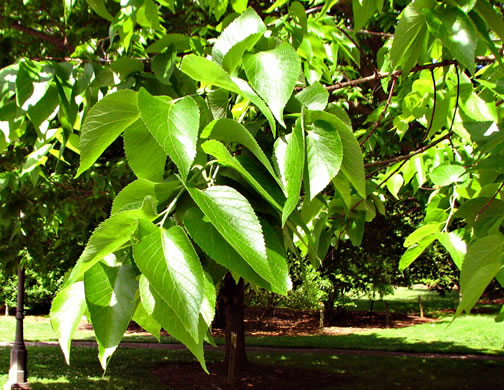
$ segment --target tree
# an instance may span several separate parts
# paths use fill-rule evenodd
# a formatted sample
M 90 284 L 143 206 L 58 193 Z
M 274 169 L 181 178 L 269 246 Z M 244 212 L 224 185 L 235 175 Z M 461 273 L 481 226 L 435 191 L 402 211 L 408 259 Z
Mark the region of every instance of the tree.
M 422 224 L 403 242 L 407 248 L 399 264 L 403 270 L 437 240 L 461 269 L 461 300 L 457 314 L 470 310 L 493 277 L 501 279 L 503 239 L 502 232 L 501 105 L 502 57 L 497 47 L 504 37 L 501 9 L 487 0 L 438 2 L 431 0 L 377 2 L 368 0 L 259 3 L 243 1 L 232 2 L 148 0 L 106 4 L 102 1 L 88 2 L 95 13 L 111 23 L 109 36 L 83 38 L 67 62 L 22 60 L 2 71 L 2 107 L 8 107 L 6 145 L 25 135 L 19 119 L 28 117 L 43 142 L 33 144 L 40 155 L 79 136 L 79 177 L 100 165 L 100 157 L 122 137 L 126 159 L 136 178 L 116 196 L 109 217 L 95 229 L 70 276 L 53 302 L 51 318 L 68 362 L 71 336 L 83 314 L 88 312 L 97 336 L 100 360 L 104 368 L 132 318 L 156 336 L 162 327 L 189 347 L 205 369 L 203 347 L 214 312 L 217 284 L 226 273 L 283 295 L 290 289 L 286 253 L 324 268 L 328 249 L 345 239 L 360 247 L 367 223 L 396 203 L 412 203 L 426 211 Z M 44 137 L 42 123 L 61 124 L 59 137 Z M 66 15 L 71 15 L 72 5 L 65 1 Z M 85 3 L 75 2 L 85 14 Z

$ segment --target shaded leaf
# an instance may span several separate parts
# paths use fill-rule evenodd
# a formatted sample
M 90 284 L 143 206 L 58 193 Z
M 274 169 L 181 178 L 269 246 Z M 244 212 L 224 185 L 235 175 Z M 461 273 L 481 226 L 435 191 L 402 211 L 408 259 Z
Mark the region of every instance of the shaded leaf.
M 183 230 L 180 226 L 174 226 L 169 229 L 161 228 L 142 220 L 139 224 L 138 241 L 133 246 L 134 259 L 138 267 L 167 304 L 172 308 L 181 322 L 197 343 L 198 339 L 198 325 L 200 310 L 204 292 L 204 280 L 203 271 L 197 255 L 191 243 Z

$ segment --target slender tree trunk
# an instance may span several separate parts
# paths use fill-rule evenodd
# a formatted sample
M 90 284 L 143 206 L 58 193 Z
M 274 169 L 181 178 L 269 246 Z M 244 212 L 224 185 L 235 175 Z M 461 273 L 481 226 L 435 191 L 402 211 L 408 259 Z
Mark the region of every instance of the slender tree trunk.
M 8 306 L 7 302 L 5 305 L 5 317 L 8 317 L 9 313 Z
M 248 364 L 245 348 L 244 327 L 244 301 L 243 297 L 244 289 L 244 282 L 241 278 L 237 284 L 229 272 L 224 279 L 224 284 L 220 291 L 225 314 L 225 333 L 226 341 L 225 358 L 224 362 L 229 368 L 229 361 L 232 355 L 235 357 L 234 367 L 238 368 Z M 236 333 L 236 349 L 234 354 L 232 354 L 232 347 L 231 337 L 232 333 Z

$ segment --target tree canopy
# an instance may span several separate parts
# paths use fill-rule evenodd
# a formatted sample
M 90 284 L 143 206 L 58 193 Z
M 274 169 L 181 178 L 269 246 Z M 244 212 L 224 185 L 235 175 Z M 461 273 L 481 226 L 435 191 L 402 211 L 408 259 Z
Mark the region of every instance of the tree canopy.
M 460 271 L 461 300 L 456 315 L 469 311 L 493 279 L 503 282 L 503 154 L 502 111 L 504 76 L 502 49 L 504 32 L 501 2 L 485 0 L 296 1 L 132 0 L 125 1 L 81 0 L 50 2 L 32 0 L 23 2 L 7 1 L 0 16 L 0 40 L 15 49 L 1 59 L 6 65 L 0 72 L 0 124 L 2 228 L 12 230 L 12 237 L 26 237 L 32 233 L 18 226 L 20 220 L 33 217 L 49 201 L 36 196 L 29 209 L 10 214 L 19 180 L 31 183 L 33 192 L 53 187 L 54 177 L 71 169 L 79 186 L 126 164 L 135 176 L 115 197 L 110 211 L 93 233 L 53 303 L 50 316 L 68 362 L 72 334 L 84 314 L 90 318 L 96 333 L 101 363 L 104 368 L 132 318 L 158 338 L 161 327 L 185 344 L 204 366 L 203 342 L 213 342 L 208 331 L 214 315 L 217 283 L 227 274 L 283 295 L 290 289 L 289 259 L 324 268 L 342 240 L 361 246 L 367 223 L 399 204 L 407 211 L 420 208 L 426 216 L 405 241 L 399 269 L 404 270 L 435 242 L 443 245 Z

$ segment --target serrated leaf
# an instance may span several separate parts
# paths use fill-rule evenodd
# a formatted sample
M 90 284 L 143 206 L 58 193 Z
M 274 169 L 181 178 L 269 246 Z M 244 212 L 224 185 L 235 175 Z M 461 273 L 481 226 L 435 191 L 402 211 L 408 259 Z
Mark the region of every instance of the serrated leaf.
M 429 173 L 429 176 L 434 185 L 439 186 L 446 186 L 450 185 L 454 183 L 460 182 L 465 180 L 465 168 L 458 165 L 454 165 L 448 164 L 446 165 L 441 165 L 437 167 Z
M 170 158 L 177 166 L 183 178 L 186 178 L 189 173 L 192 163 L 196 155 L 196 147 L 198 136 L 200 115 L 198 106 L 194 100 L 187 96 L 175 103 L 169 102 L 163 99 L 150 95 L 145 89 L 141 89 L 138 95 L 138 107 L 142 119 L 152 135 Z
M 109 359 L 119 344 L 131 320 L 137 306 L 136 295 L 138 288 L 137 276 L 133 266 L 129 264 L 118 267 L 109 267 L 102 263 L 98 263 L 85 273 L 84 280 L 86 300 L 99 348 L 99 359 L 103 369 L 106 369 Z
M 266 31 L 266 26 L 253 8 L 250 7 L 226 27 L 216 41 L 212 49 L 212 57 L 214 61 L 223 66 L 224 69 L 231 74 L 241 62 L 242 55 L 246 50 L 250 50 L 257 42 Z
M 222 119 L 216 120 L 207 125 L 201 133 L 200 137 L 204 139 L 209 138 L 215 139 L 227 143 L 237 143 L 246 147 L 264 166 L 272 176 L 273 178 L 277 179 L 276 174 L 270 162 L 257 142 L 247 129 L 235 120 L 225 118 L 227 119 Z
M 472 73 L 474 72 L 474 57 L 477 44 L 476 39 L 476 33 L 470 20 L 466 14 L 458 8 L 454 7 L 449 8 L 431 9 L 423 10 L 427 23 L 428 28 L 433 35 L 440 39 L 442 43 L 459 62 Z
M 113 202 L 111 213 L 112 216 L 126 211 L 140 209 L 144 203 L 145 197 L 149 196 L 156 201 L 160 203 L 164 202 L 178 190 L 182 188 L 182 185 L 178 179 L 174 179 L 159 183 L 160 182 L 154 182 L 144 179 L 139 179 L 125 186 L 116 197 Z
M 137 227 L 137 220 L 120 214 L 112 216 L 100 224 L 91 236 L 83 252 L 78 260 L 65 284 L 67 286 L 82 279 L 82 278 L 87 271 L 106 256 L 112 253 L 128 242 L 135 231 Z
M 77 329 L 83 316 L 87 309 L 85 297 L 84 282 L 81 281 L 68 285 L 58 292 L 52 303 L 50 313 L 51 325 L 56 333 L 67 364 L 70 364 L 70 353 L 72 337 L 74 333 Z
M 184 224 L 190 236 L 203 251 L 212 259 L 219 264 L 248 281 L 263 288 L 279 293 L 277 289 L 258 275 L 253 269 L 241 256 L 222 236 L 204 215 L 201 210 L 195 208 L 191 208 L 184 214 Z
M 329 96 L 329 92 L 318 81 L 303 89 L 302 91 L 295 95 L 295 98 L 309 110 L 318 110 L 322 111 L 327 107 Z
M 427 29 L 425 17 L 422 10 L 434 7 L 434 1 L 430 0 L 416 0 L 411 3 L 402 11 L 399 22 L 395 31 L 390 54 L 390 60 L 394 68 L 401 66 L 406 74 L 414 66 L 417 60 L 422 54 L 421 48 L 417 46 L 420 38 L 426 34 Z
M 281 210 L 285 199 L 275 196 L 275 192 L 268 188 L 260 178 L 259 176 L 252 173 L 246 168 L 244 167 L 238 158 L 232 156 L 228 149 L 223 144 L 216 140 L 208 140 L 201 145 L 204 152 L 215 157 L 220 164 L 235 169 L 248 183 L 252 185 L 257 192 L 272 205 L 279 210 Z
M 363 159 L 361 150 L 358 142 L 351 128 L 340 119 L 340 118 L 328 113 L 320 111 L 310 112 L 312 121 L 322 120 L 328 122 L 338 131 L 343 147 L 343 160 L 341 166 L 341 170 L 352 184 L 360 196 L 364 198 L 366 197 L 366 183 Z
M 180 226 L 174 226 L 169 229 L 161 228 L 145 221 L 139 221 L 139 241 L 133 245 L 133 252 L 135 261 L 138 267 L 167 304 L 171 307 L 194 340 L 198 342 L 198 324 L 201 304 L 203 299 L 204 280 L 203 271 L 198 257 L 191 243 L 183 230 Z
M 202 304 L 200 313 L 207 327 L 210 328 L 212 324 L 215 314 L 216 302 L 217 298 L 216 293 L 216 289 L 211 277 L 208 273 L 204 272 L 204 292 Z
M 269 108 L 264 102 L 252 89 L 245 80 L 235 77 L 232 78 L 226 71 L 217 64 L 207 59 L 192 54 L 184 57 L 181 66 L 181 71 L 193 79 L 206 84 L 211 84 L 235 93 L 249 100 L 257 106 L 267 119 L 274 135 L 276 132 L 276 124 L 273 116 Z
M 138 324 L 142 328 L 156 338 L 159 343 L 160 341 L 160 336 L 161 326 L 158 321 L 155 320 L 145 309 L 141 300 L 138 304 L 134 314 L 133 315 L 132 320 Z
M 460 284 L 461 300 L 457 308 L 456 316 L 460 314 L 464 311 L 468 313 L 476 303 L 490 282 L 503 266 L 503 252 L 504 240 L 502 235 L 489 235 L 473 242 L 467 249 L 467 253 L 462 264 L 460 279 Z
M 436 238 L 436 235 L 429 235 L 421 240 L 416 244 L 408 248 L 401 258 L 399 264 L 399 270 L 402 271 L 408 267 L 414 261 L 429 247 Z
M 315 120 L 312 125 L 311 129 L 306 136 L 306 156 L 307 174 L 308 182 L 304 184 L 307 185 L 307 191 L 311 200 L 326 187 L 337 174 L 342 164 L 344 156 L 344 151 L 341 138 L 338 131 L 329 122 L 322 120 Z
M 245 72 L 250 83 L 256 92 L 265 100 L 278 122 L 284 127 L 283 114 L 283 110 L 285 106 L 290 98 L 301 71 L 301 65 L 299 57 L 293 47 L 287 43 L 282 43 L 274 49 L 244 56 L 244 66 Z
M 285 296 L 292 287 L 292 283 L 289 274 L 289 269 L 286 258 L 287 257 L 282 239 L 280 238 L 279 233 L 281 236 L 281 230 L 277 233 L 269 223 L 262 219 L 260 222 L 262 227 L 266 245 L 266 248 L 269 266 L 273 277 L 276 283 L 272 283 L 276 291 Z
M 147 179 L 153 181 L 162 181 L 166 160 L 166 154 L 150 133 L 143 120 L 138 119 L 124 131 L 124 146 L 126 157 L 128 164 L 139 179 Z
M 292 132 L 284 137 L 278 138 L 275 144 L 275 157 L 282 182 L 287 193 L 287 200 L 282 211 L 282 227 L 291 213 L 296 207 L 299 200 L 302 183 L 305 160 L 305 135 L 301 125 L 301 120 L 297 120 Z
M 139 118 L 139 113 L 137 107 L 137 93 L 131 90 L 121 90 L 112 94 L 108 95 L 93 106 L 86 117 L 81 131 L 80 140 L 80 149 L 81 153 L 80 164 L 76 177 L 93 165 L 93 164 L 103 152 L 122 132 Z
M 272 275 L 269 267 L 264 238 L 261 226 L 255 213 L 247 199 L 233 188 L 225 186 L 214 186 L 202 191 L 192 187 L 187 187 L 188 191 L 195 202 L 201 210 L 217 230 L 224 238 L 257 273 L 261 277 L 271 283 L 275 281 Z
M 203 369 L 208 373 L 205 363 L 203 345 L 203 339 L 207 329 L 205 322 L 200 315 L 196 325 L 198 329 L 198 336 L 196 342 L 186 326 L 178 317 L 175 312 L 166 302 L 161 295 L 149 282 L 145 275 L 141 275 L 139 286 L 142 303 L 147 313 L 153 317 L 169 334 L 177 339 L 187 347 L 199 361 Z

